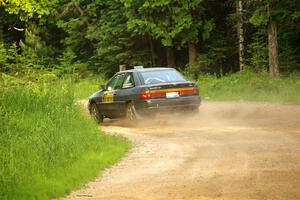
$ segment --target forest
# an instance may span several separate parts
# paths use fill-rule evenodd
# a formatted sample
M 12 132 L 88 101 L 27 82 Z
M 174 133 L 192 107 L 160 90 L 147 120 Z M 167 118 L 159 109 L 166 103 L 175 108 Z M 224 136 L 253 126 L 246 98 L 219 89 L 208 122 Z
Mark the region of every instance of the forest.
M 296 0 L 281 1 L 277 0 L 225 0 L 221 1 L 199 0 L 145 0 L 141 1 L 125 0 L 113 0 L 109 1 L 99 0 L 75 0 L 71 1 L 59 0 L 52 1 L 40 0 L 1 0 L 0 33 L 0 71 L 6 75 L 20 77 L 28 75 L 32 76 L 33 72 L 43 73 L 52 78 L 68 75 L 76 75 L 82 78 L 92 74 L 113 75 L 118 69 L 120 64 L 124 64 L 129 68 L 135 65 L 151 66 L 165 66 L 174 67 L 196 78 L 202 74 L 210 74 L 218 77 L 248 68 L 255 72 L 268 71 L 271 76 L 286 75 L 296 72 L 300 70 L 300 2 Z

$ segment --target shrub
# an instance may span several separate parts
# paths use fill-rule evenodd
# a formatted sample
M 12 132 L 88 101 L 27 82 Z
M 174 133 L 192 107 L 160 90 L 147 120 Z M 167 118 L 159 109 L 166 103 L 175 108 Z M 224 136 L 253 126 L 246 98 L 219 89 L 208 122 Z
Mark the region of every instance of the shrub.
M 74 105 L 74 96 L 70 84 L 57 84 L 57 85 L 38 87 L 31 89 L 24 87 L 20 87 L 5 89 L 0 89 L 0 188 L 0 199 L 48 199 L 62 195 L 79 186 L 85 181 L 98 175 L 100 169 L 112 164 L 117 161 L 128 148 L 129 144 L 125 139 L 99 134 L 99 130 L 94 122 L 83 116 L 81 110 Z
M 241 100 L 260 101 L 283 102 L 296 103 L 300 103 L 300 74 L 293 74 L 287 77 L 281 76 L 275 78 L 271 78 L 267 72 L 263 71 L 255 73 L 248 69 L 245 69 L 244 71 L 237 73 L 220 77 L 220 78 L 210 75 L 205 75 L 199 76 L 198 80 L 196 81 L 200 88 L 202 97 L 208 100 Z

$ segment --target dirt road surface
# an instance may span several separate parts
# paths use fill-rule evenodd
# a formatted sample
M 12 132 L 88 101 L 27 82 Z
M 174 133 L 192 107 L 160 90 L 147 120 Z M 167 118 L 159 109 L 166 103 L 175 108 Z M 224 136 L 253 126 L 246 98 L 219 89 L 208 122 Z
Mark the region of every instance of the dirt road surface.
M 123 159 L 120 163 L 108 169 L 95 180 L 89 183 L 83 188 L 70 194 L 67 199 L 132 200 L 173 200 L 177 199 L 198 200 L 248 200 L 253 199 L 266 200 L 300 200 L 300 106 L 263 103 L 237 102 L 202 102 L 199 115 L 191 117 L 185 117 L 178 115 L 149 122 L 143 122 L 135 126 L 127 126 L 123 121 L 106 121 L 102 128 L 106 133 L 122 135 L 132 140 L 135 146 Z

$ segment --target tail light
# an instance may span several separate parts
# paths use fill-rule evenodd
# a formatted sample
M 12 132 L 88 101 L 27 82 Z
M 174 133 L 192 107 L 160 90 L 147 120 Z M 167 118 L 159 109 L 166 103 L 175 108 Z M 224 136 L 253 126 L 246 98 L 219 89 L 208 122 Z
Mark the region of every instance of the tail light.
M 165 92 L 157 91 L 152 91 L 154 92 L 150 92 L 151 99 L 152 98 L 165 98 L 166 97 L 166 93 Z
M 141 100 L 146 100 L 151 98 L 150 92 L 148 88 L 145 89 L 143 89 L 140 94 L 141 95 L 139 95 Z
M 145 100 L 159 98 L 165 98 L 166 96 L 166 92 L 168 92 L 169 91 L 159 90 L 150 90 L 149 88 L 145 88 L 140 92 L 139 96 L 141 100 Z M 199 90 L 197 86 L 193 86 L 195 87 L 185 88 L 179 88 L 171 91 L 178 91 L 180 96 L 186 96 L 195 95 L 199 95 Z
M 158 98 L 164 98 L 166 97 L 166 93 L 162 91 L 151 91 L 147 88 L 143 90 L 142 90 L 139 96 L 140 96 L 140 99 L 143 100 Z
M 182 90 L 178 93 L 180 93 L 180 96 L 185 96 L 194 95 L 198 95 L 199 94 L 199 90 L 197 86 L 195 86 L 195 87 L 183 90 Z
M 194 88 L 194 90 L 193 90 L 195 95 L 199 95 L 199 89 L 196 85 Z

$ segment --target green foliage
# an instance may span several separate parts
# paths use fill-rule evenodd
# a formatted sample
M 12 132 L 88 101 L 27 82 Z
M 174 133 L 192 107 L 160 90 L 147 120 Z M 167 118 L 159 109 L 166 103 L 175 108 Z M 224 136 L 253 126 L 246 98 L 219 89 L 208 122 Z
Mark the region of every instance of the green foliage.
M 184 69 L 188 59 L 187 50 L 187 43 L 195 43 L 199 52 L 197 63 L 186 70 L 195 72 L 202 71 L 217 74 L 238 71 L 238 42 L 236 34 L 236 25 L 238 18 L 235 5 L 218 1 L 188 0 L 181 1 L 161 0 L 145 0 L 141 1 L 123 0 L 116 0 L 112 1 L 98 0 L 82 1 L 84 0 L 66 1 L 56 0 L 51 2 L 41 1 L 12 1 L 2 0 L 1 5 L 4 11 L 0 19 L 1 23 L 0 40 L 3 40 L 6 49 L 10 48 L 12 43 L 16 42 L 17 56 L 19 60 L 11 62 L 4 68 L 15 68 L 20 62 L 18 69 L 25 66 L 26 70 L 33 68 L 39 69 L 43 68 L 48 70 L 60 77 L 66 75 L 75 74 L 76 77 L 86 77 L 92 71 L 110 76 L 117 71 L 119 64 L 136 65 L 166 65 L 166 47 L 174 51 L 177 65 Z M 299 41 L 297 37 L 299 33 L 299 4 L 295 1 L 262 0 L 258 1 L 243 1 L 245 9 L 243 13 L 246 51 L 245 58 L 247 66 L 253 66 L 257 69 L 265 69 L 268 63 L 266 58 L 267 38 L 266 26 L 270 17 L 276 20 L 278 24 L 278 37 L 281 68 L 289 72 L 299 69 Z M 15 26 L 26 27 L 25 31 L 17 33 L 13 32 Z M 7 59 L 2 57 L 1 64 Z
M 41 86 L 35 88 L 21 87 L 5 89 L 0 89 L 0 166 L 0 199 L 50 199 L 61 196 L 80 186 L 85 182 L 98 175 L 100 170 L 116 162 L 124 152 L 128 149 L 130 145 L 127 140 L 117 137 L 110 136 L 100 133 L 95 123 L 91 120 L 82 115 L 81 109 L 74 105 L 74 99 L 72 89 L 69 83 L 61 84 Z
M 92 94 L 100 89 L 100 85 L 101 85 L 105 84 L 106 80 L 103 76 L 99 75 L 95 76 L 95 75 L 93 76 L 78 80 L 75 84 L 74 87 L 75 88 L 74 95 L 76 99 L 85 99 L 92 95 Z
M 118 68 L 119 64 L 129 63 L 133 59 L 137 56 L 134 52 L 133 41 L 134 40 L 130 33 L 126 27 L 126 19 L 124 15 L 125 9 L 120 2 L 116 1 L 100 1 L 91 3 L 90 6 L 102 6 L 102 8 L 97 15 L 97 19 L 92 21 L 88 29 L 86 37 L 90 40 L 95 44 L 95 51 L 94 55 L 90 58 L 89 63 L 92 63 L 93 67 L 105 72 L 112 71 L 116 72 Z M 90 13 L 90 9 L 86 10 Z
M 202 73 L 209 72 L 209 68 L 210 66 L 213 62 L 212 58 L 211 58 L 206 54 L 202 55 L 198 55 L 198 56 L 195 63 L 187 66 L 184 73 L 190 76 L 194 79 L 198 79 L 198 78 Z
M 19 54 L 15 43 L 10 46 L 6 48 L 2 45 L 0 45 L 0 51 L 3 52 L 0 56 L 0 83 L 2 87 L 6 87 L 23 85 L 32 86 L 36 83 L 45 83 L 59 80 L 56 73 L 51 68 L 47 68 L 46 64 L 48 60 L 47 57 L 43 59 L 38 56 L 36 51 L 32 51 L 32 49 L 24 45 L 26 44 L 20 44 L 23 46 L 23 50 L 22 54 Z
M 248 52 L 249 58 L 248 60 L 247 58 L 248 65 L 258 71 L 265 70 L 267 69 L 268 65 L 268 53 L 266 37 L 266 31 L 261 31 L 263 32 L 257 32 L 253 37 L 253 41 L 249 44 L 247 54 Z
M 91 0 L 87 1 L 81 0 L 66 1 L 58 0 L 47 2 L 43 0 L 26 0 L 22 1 L 10 0 L 2 0 L 0 5 L 3 12 L 0 18 L 0 71 L 11 77 L 28 80 L 35 82 L 43 76 L 47 79 L 67 77 L 84 78 L 93 73 L 110 76 L 116 72 L 120 64 L 126 64 L 128 69 L 134 65 L 155 66 L 166 66 L 167 62 L 166 49 L 173 50 L 176 67 L 191 73 L 196 77 L 202 73 L 221 75 L 239 71 L 238 54 L 238 42 L 236 26 L 238 22 L 239 15 L 233 2 L 193 0 L 144 0 L 140 1 L 126 0 Z M 284 1 L 274 0 L 261 0 L 257 1 L 243 1 L 244 10 L 242 16 L 243 20 L 245 52 L 245 64 L 258 71 L 267 69 L 268 62 L 267 45 L 267 25 L 270 17 L 278 23 L 278 35 L 280 71 L 285 74 L 300 70 L 299 26 L 300 20 L 299 14 L 300 6 L 297 0 Z M 196 44 L 197 62 L 191 65 L 187 65 L 189 59 L 188 48 L 189 43 Z
M 11 45 L 7 47 L 2 43 L 0 45 L 1 53 L 0 58 L 1 56 L 0 63 L 0 67 L 1 65 L 0 71 L 13 74 L 17 76 L 24 73 L 26 66 L 20 65 L 22 58 L 19 54 L 18 55 L 16 43 L 14 43 Z
M 69 48 L 65 49 L 68 51 L 73 51 L 77 58 L 73 61 L 81 60 L 86 62 L 90 56 L 93 52 L 94 49 L 92 43 L 86 38 L 87 30 L 87 26 L 84 20 L 80 18 L 80 16 L 76 13 L 75 17 L 71 16 L 70 18 L 67 18 L 60 20 L 57 21 L 57 26 L 62 29 L 67 33 L 66 37 L 62 40 L 63 44 Z M 73 5 L 72 1 L 70 4 Z
M 197 16 L 201 15 L 202 7 L 202 0 L 196 0 L 192 1 L 188 0 L 183 1 L 157 0 L 146 0 L 142 2 L 138 2 L 129 0 L 122 0 L 122 1 L 127 9 L 126 15 L 128 18 L 127 26 L 128 24 L 128 29 L 139 35 L 149 35 L 155 39 L 160 40 L 163 45 L 167 47 L 173 46 L 176 42 L 176 40 L 182 41 L 177 44 L 178 47 L 188 44 L 186 43 L 190 41 L 198 42 L 198 34 L 202 21 Z
M 219 75 L 223 74 L 221 66 L 222 65 L 231 49 L 229 49 L 231 44 L 227 44 L 226 38 L 219 37 L 218 39 L 215 39 L 215 35 L 213 34 L 209 37 L 212 37 L 212 41 L 210 41 L 207 45 L 208 50 L 207 53 L 200 54 L 198 55 L 195 63 L 191 65 L 188 65 L 185 69 L 185 73 L 189 74 L 196 79 L 203 74 L 209 73 Z
M 66 50 L 63 54 L 56 59 L 59 61 L 57 65 L 55 66 L 53 71 L 60 77 L 68 77 L 75 78 L 80 78 L 84 77 L 88 75 L 87 64 L 79 61 L 74 61 L 76 60 L 76 56 L 74 52 L 72 50 L 68 49 L 66 49 Z
M 45 21 L 44 17 L 55 14 L 56 13 L 56 9 L 54 9 L 54 7 L 58 2 L 60 0 L 54 0 L 50 1 L 44 0 L 21 0 L 23 1 L 17 0 L 1 0 L 0 2 L 0 6 L 3 6 L 8 13 L 11 14 L 18 15 L 21 21 L 28 21 L 34 18 L 38 19 L 42 21 Z
M 300 19 L 300 11 L 296 11 L 292 14 L 292 18 L 293 20 Z
M 267 11 L 266 7 L 258 7 L 253 13 L 253 14 L 249 20 L 250 23 L 256 26 L 260 26 L 265 25 L 263 26 L 267 25 L 267 24 L 269 20 L 269 16 L 270 17 L 268 12 Z
M 209 38 L 211 34 L 211 33 L 215 27 L 215 24 L 213 19 L 211 19 L 209 20 L 204 23 L 202 37 L 204 41 L 208 39 L 209 39 Z
M 268 64 L 267 45 L 267 26 L 270 18 L 276 21 L 278 29 L 279 60 L 280 67 L 280 71 L 285 73 L 294 71 L 299 69 L 299 41 L 296 35 L 299 35 L 299 26 L 297 25 L 300 21 L 298 17 L 297 18 L 300 7 L 300 4 L 295 1 L 264 0 L 250 3 L 250 15 L 248 19 L 250 23 L 254 26 L 256 30 L 252 35 L 252 37 L 248 43 L 248 47 L 247 50 L 249 54 L 247 54 L 248 59 L 248 65 L 253 67 L 262 69 L 266 69 Z
M 219 78 L 209 75 L 203 75 L 198 77 L 197 83 L 200 88 L 201 96 L 206 100 L 218 100 L 259 101 L 277 102 L 286 103 L 293 103 L 300 104 L 300 74 L 292 74 L 288 77 L 280 76 L 276 78 L 271 78 L 266 71 L 262 71 L 259 73 L 247 69 L 243 71 L 235 74 L 223 76 L 224 77 Z

